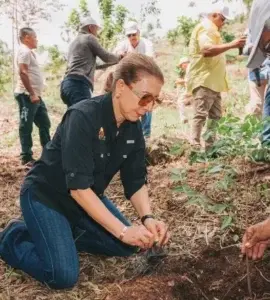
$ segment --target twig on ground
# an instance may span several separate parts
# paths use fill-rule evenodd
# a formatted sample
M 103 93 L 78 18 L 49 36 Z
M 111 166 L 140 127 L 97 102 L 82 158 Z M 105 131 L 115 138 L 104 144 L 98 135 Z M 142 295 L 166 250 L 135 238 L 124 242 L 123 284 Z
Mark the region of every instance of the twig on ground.
M 247 279 L 248 289 L 249 295 L 252 299 L 252 290 L 251 283 L 250 272 L 250 268 L 249 259 L 247 255 L 246 256 L 246 261 L 247 275 Z
M 221 300 L 225 300 L 226 297 L 235 286 L 236 286 L 247 277 L 247 274 L 244 275 L 244 276 L 239 279 L 241 280 L 239 280 L 232 285 L 227 291 L 223 297 L 222 296 Z
M 255 266 L 255 267 L 259 273 L 262 278 L 266 281 L 270 283 L 270 280 L 265 277 L 260 269 L 259 270 L 257 266 Z

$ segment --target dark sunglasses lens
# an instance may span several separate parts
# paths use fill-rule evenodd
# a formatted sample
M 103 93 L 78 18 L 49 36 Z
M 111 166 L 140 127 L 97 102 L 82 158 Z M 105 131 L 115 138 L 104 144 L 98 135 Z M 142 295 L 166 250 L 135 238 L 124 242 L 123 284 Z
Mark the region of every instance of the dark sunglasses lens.
M 147 95 L 143 96 L 140 100 L 139 103 L 140 106 L 147 106 L 149 103 L 154 102 L 154 97 L 151 95 Z

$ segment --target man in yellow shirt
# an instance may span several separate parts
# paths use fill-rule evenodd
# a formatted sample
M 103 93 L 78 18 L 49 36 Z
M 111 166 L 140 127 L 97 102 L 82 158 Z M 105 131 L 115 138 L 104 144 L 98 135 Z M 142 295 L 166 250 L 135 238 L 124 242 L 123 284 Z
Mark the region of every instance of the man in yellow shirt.
M 227 92 L 228 86 L 226 76 L 226 62 L 224 52 L 234 48 L 240 48 L 244 46 L 246 38 L 242 37 L 229 43 L 223 43 L 220 32 L 227 19 L 231 19 L 227 5 L 222 7 L 213 5 L 210 12 L 206 16 L 201 23 L 196 26 L 192 33 L 189 48 L 191 62 L 187 77 L 187 92 L 193 94 L 194 102 L 194 115 L 192 127 L 192 142 L 194 146 L 201 147 L 201 134 L 207 118 L 209 119 L 208 130 L 213 130 L 215 122 L 220 119 L 222 114 L 221 107 L 221 92 Z M 215 139 L 215 135 L 213 131 L 205 142 L 205 146 L 206 150 L 211 147 Z

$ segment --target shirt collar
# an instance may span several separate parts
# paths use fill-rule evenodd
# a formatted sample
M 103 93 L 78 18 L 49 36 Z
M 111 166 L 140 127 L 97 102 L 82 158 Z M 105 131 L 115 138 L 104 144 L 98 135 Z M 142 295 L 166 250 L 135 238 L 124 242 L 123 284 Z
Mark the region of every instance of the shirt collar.
M 116 120 L 113 108 L 112 97 L 112 93 L 108 93 L 106 94 L 105 94 L 102 100 L 102 109 L 103 121 L 107 126 L 105 127 L 110 130 L 117 127 Z
M 213 23 L 210 19 L 206 17 L 206 18 L 203 19 L 203 25 L 207 28 L 211 28 L 211 27 L 216 30 L 218 31 L 218 26 L 217 28 L 216 24 Z

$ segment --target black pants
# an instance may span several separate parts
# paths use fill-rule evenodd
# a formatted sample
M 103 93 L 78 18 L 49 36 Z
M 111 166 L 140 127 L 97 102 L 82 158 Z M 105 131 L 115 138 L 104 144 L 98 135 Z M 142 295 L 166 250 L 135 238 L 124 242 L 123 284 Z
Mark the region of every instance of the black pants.
M 77 75 L 69 75 L 62 81 L 61 86 L 60 92 L 62 101 L 69 107 L 70 106 L 79 102 L 83 100 L 90 99 L 91 99 L 93 89 L 90 83 L 85 77 Z
M 50 135 L 49 130 L 51 125 L 50 122 L 46 106 L 42 99 L 40 97 L 40 102 L 33 104 L 31 101 L 29 96 L 25 94 L 15 94 L 15 98 L 19 106 L 19 114 L 20 118 L 19 129 L 19 134 L 21 146 L 21 155 L 22 161 L 26 162 L 32 159 L 33 152 L 32 151 L 32 144 L 33 146 L 32 138 L 33 122 L 39 129 L 39 133 L 41 145 L 44 147 L 50 140 Z

